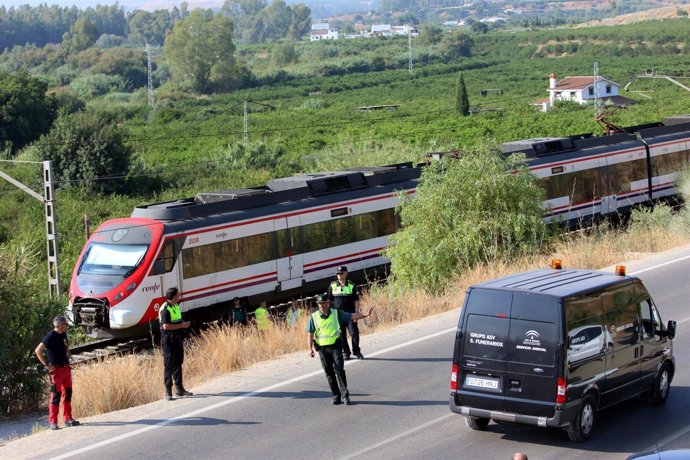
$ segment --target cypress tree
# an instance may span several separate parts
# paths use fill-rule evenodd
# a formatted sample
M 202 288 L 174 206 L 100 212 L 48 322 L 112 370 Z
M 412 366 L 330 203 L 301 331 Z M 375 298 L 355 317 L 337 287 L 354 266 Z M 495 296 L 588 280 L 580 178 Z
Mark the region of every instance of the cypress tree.
M 464 79 L 461 72 L 458 73 L 456 92 L 456 108 L 458 112 L 461 116 L 465 116 L 469 115 L 470 111 L 470 107 L 466 88 L 465 84 Z

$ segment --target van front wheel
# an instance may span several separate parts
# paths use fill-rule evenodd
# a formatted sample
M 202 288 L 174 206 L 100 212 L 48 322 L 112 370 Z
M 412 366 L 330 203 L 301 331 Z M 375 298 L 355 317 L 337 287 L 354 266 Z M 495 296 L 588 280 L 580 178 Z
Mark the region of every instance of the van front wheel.
M 468 427 L 474 430 L 485 431 L 489 423 L 490 419 L 486 418 L 482 418 L 466 416 L 465 420 Z
M 596 418 L 596 413 L 594 401 L 590 396 L 586 396 L 583 400 L 578 416 L 567 428 L 568 434 L 570 441 L 581 442 L 589 438 L 592 434 Z

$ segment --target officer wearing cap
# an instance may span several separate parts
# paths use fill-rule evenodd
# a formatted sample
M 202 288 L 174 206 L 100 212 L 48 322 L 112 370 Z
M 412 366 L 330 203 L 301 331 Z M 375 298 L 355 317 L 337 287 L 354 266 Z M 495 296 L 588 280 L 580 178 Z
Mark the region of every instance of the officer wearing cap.
M 317 350 L 333 396 L 332 404 L 336 405 L 344 403 L 349 406 L 350 401 L 342 353 L 341 332 L 350 321 L 365 318 L 371 315 L 373 308 L 372 306 L 366 315 L 358 312 L 351 313 L 331 308 L 326 294 L 317 296 L 318 311 L 312 314 L 307 325 L 308 347 L 309 356 L 314 357 Z
M 182 367 L 184 359 L 184 341 L 191 322 L 183 321 L 180 305 L 181 295 L 177 287 L 170 287 L 166 292 L 166 300 L 159 310 L 159 319 L 161 335 L 161 340 L 164 362 L 164 382 L 166 394 L 165 399 L 171 401 L 175 399 L 172 394 L 173 380 L 177 389 L 176 394 L 180 397 L 193 395 L 184 388 L 183 381 Z
M 348 271 L 346 266 L 339 266 L 336 271 L 336 277 L 338 278 L 329 285 L 327 293 L 328 298 L 332 303 L 334 308 L 349 313 L 354 313 L 359 311 L 359 294 L 354 283 L 347 279 Z M 351 351 L 348 343 L 347 336 L 348 330 L 351 337 L 352 343 L 352 353 L 359 359 L 364 359 L 359 346 L 359 329 L 356 320 L 348 322 L 346 330 L 343 331 L 343 353 L 345 361 L 351 359 Z

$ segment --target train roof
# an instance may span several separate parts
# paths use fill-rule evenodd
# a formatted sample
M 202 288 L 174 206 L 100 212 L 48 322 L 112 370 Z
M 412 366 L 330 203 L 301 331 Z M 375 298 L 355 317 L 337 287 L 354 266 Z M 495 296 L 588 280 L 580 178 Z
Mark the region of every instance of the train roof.
M 178 221 L 255 209 L 259 209 L 265 213 L 284 211 L 287 205 L 315 199 L 326 202 L 342 200 L 344 194 L 355 196 L 371 195 L 373 187 L 379 189 L 381 193 L 413 186 L 410 182 L 418 180 L 421 174 L 421 166 L 414 166 L 410 162 L 384 166 L 355 168 L 347 170 L 310 173 L 270 180 L 265 186 L 245 189 L 233 189 L 199 193 L 194 197 L 159 203 L 137 206 L 133 211 L 131 217 L 146 218 L 165 221 Z

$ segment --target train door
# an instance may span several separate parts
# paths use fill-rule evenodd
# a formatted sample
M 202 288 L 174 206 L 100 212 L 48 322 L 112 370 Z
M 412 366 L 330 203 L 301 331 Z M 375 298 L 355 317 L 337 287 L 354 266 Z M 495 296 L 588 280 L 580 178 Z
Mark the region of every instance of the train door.
M 274 226 L 277 242 L 276 246 L 277 250 L 277 274 L 278 288 L 283 291 L 301 287 L 303 283 L 303 265 L 299 235 L 300 221 L 299 216 L 291 216 L 287 218 L 274 220 Z
M 619 187 L 619 182 L 616 173 L 616 164 L 607 164 L 606 158 L 600 159 L 599 169 L 601 180 L 601 207 L 600 211 L 602 215 L 609 214 L 617 212 L 618 207 L 617 198 Z

